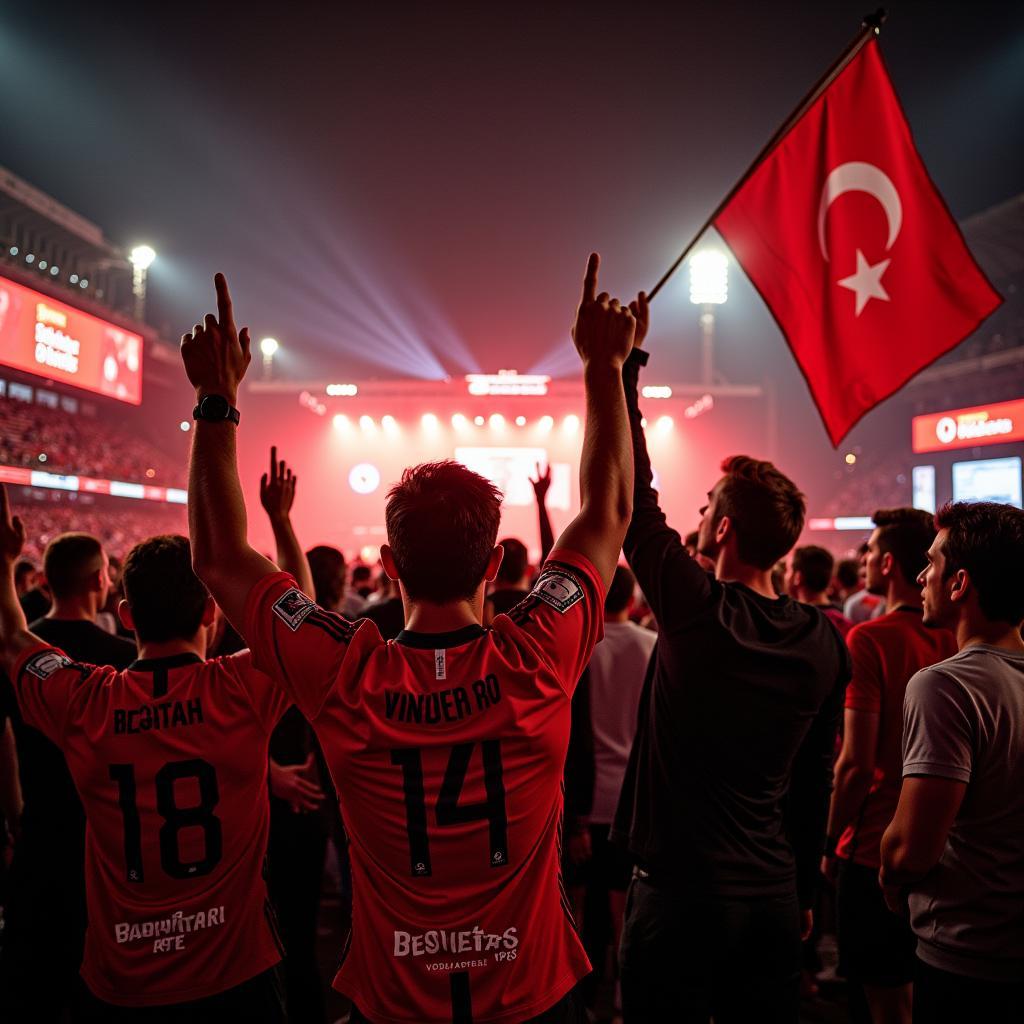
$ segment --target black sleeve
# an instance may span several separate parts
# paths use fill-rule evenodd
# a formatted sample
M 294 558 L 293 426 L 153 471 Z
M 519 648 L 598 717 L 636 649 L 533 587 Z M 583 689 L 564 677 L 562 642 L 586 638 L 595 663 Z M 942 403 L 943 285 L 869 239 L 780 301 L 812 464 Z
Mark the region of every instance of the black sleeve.
M 593 732 L 590 711 L 589 674 L 585 669 L 573 694 L 571 706 L 571 728 L 564 773 L 564 821 L 566 831 L 570 831 L 582 820 L 588 819 L 592 809 L 596 770 L 594 758 Z
M 813 907 L 818 887 L 820 859 L 823 853 L 830 798 L 833 787 L 833 770 L 836 753 L 836 743 L 842 720 L 846 688 L 851 673 L 849 657 L 843 644 L 840 675 L 815 717 L 794 760 L 789 790 L 785 804 L 786 830 L 792 846 L 796 863 L 798 899 L 802 910 Z
M 623 369 L 623 380 L 632 435 L 634 462 L 633 514 L 623 545 L 625 555 L 662 631 L 668 633 L 698 612 L 710 595 L 710 582 L 707 574 L 690 557 L 677 531 L 668 526 L 665 515 L 659 506 L 657 493 L 652 487 L 653 477 L 638 401 L 639 368 L 647 363 L 648 353 L 634 348 Z

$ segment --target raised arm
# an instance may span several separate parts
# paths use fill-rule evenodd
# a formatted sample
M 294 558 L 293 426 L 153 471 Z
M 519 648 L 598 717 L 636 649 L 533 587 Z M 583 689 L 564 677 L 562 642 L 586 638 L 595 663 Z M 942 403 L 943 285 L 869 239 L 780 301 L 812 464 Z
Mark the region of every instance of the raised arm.
M 6 485 L 0 484 L 0 587 L 0 666 L 13 680 L 13 668 L 22 651 L 43 642 L 29 631 L 25 615 L 17 596 L 14 577 L 14 567 L 22 552 L 25 540 L 25 529 L 20 517 L 11 515 Z
M 194 569 L 236 630 L 245 638 L 244 610 L 249 593 L 260 579 L 277 571 L 277 567 L 248 544 L 245 507 L 237 467 L 236 436 L 237 426 L 229 419 L 214 421 L 200 418 L 195 424 L 189 470 L 189 521 Z M 236 331 L 227 284 L 223 274 L 215 275 L 218 315 L 207 314 L 203 323 L 181 338 L 181 352 L 187 375 L 196 392 L 197 404 L 210 395 L 222 396 L 232 408 L 236 405 L 238 389 L 251 358 L 249 330 Z
M 611 581 L 631 514 L 633 464 L 621 369 L 632 348 L 635 324 L 633 314 L 606 293 L 597 294 L 598 256 L 591 253 L 585 277 L 582 297 L 572 335 L 583 363 L 586 400 L 586 423 L 580 466 L 581 510 L 558 539 L 556 547 L 576 551 L 590 560 L 608 587 Z
M 631 522 L 624 540 L 625 555 L 661 629 L 668 632 L 701 606 L 709 591 L 708 576 L 689 555 L 678 532 L 669 526 L 653 486 L 653 474 L 639 407 L 638 386 L 640 368 L 647 364 L 648 354 L 640 348 L 649 328 L 649 310 L 645 294 L 641 292 L 631 306 L 637 324 L 634 348 L 623 369 L 623 381 L 629 417 L 634 463 L 633 508 Z
M 270 449 L 270 472 L 262 474 L 260 486 L 260 501 L 268 517 L 275 537 L 277 561 L 278 567 L 294 576 L 301 590 L 309 597 L 315 599 L 315 595 L 310 568 L 305 554 L 298 540 L 290 518 L 290 512 L 294 501 L 297 478 L 284 460 L 278 460 L 276 446 Z
M 554 545 L 554 539 L 552 527 L 546 504 L 546 496 L 551 484 L 551 467 L 550 462 L 542 472 L 540 464 L 537 465 L 537 478 L 531 480 L 537 504 L 541 553 L 541 564 L 545 561 Z

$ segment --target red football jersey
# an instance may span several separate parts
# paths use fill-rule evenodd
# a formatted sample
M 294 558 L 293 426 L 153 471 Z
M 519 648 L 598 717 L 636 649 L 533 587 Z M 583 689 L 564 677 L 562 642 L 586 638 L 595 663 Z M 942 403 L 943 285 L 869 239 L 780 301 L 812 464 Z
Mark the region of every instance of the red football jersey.
M 910 678 L 921 669 L 953 656 L 957 651 L 955 636 L 947 630 L 924 627 L 921 609 L 917 608 L 899 608 L 880 617 L 854 626 L 847 638 L 853 666 L 853 674 L 845 695 L 845 707 L 879 715 L 877 746 L 871 786 L 855 820 L 844 830 L 837 848 L 838 856 L 876 870 L 881 866 L 880 847 L 882 836 L 895 814 L 902 782 L 903 751 L 902 746 L 904 697 Z
M 262 873 L 268 834 L 267 762 L 269 735 L 291 701 L 278 685 L 253 667 L 249 652 L 204 662 L 192 654 L 136 662 L 125 671 L 74 663 L 56 648 L 42 644 L 23 653 L 12 675 L 23 718 L 62 748 L 87 816 L 85 872 L 88 920 L 82 975 L 92 993 L 107 1002 L 130 1007 L 185 1002 L 222 992 L 273 966 L 282 958 Z
M 602 631 L 604 594 L 600 577 L 586 559 L 568 550 L 554 551 L 531 594 L 507 615 L 497 615 L 489 631 L 473 624 L 450 634 L 401 633 L 396 641 L 384 642 L 372 621 L 352 623 L 313 604 L 286 573 L 267 576 L 252 590 L 245 615 L 256 665 L 284 682 L 315 728 L 334 779 L 351 844 L 353 924 L 334 983 L 370 1020 L 392 1022 L 519 1022 L 552 1006 L 591 969 L 573 922 L 559 872 L 562 774 L 570 727 L 570 697 Z

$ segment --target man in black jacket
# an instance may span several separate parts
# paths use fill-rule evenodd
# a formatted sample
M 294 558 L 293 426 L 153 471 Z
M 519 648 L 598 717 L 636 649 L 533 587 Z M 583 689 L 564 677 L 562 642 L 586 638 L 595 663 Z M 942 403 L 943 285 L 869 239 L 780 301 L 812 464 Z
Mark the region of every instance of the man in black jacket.
M 844 643 L 820 610 L 774 594 L 771 567 L 791 549 L 804 527 L 804 495 L 771 464 L 739 455 L 728 459 L 701 512 L 698 551 L 716 564 L 714 576 L 698 567 L 658 506 L 637 398 L 638 375 L 648 355 L 635 347 L 623 371 L 634 449 L 635 479 L 633 519 L 623 549 L 659 624 L 658 662 L 641 698 L 638 726 L 613 831 L 638 864 L 630 890 L 620 956 L 625 1024 L 642 1021 L 797 1022 L 801 937 L 809 934 L 818 866 L 823 846 L 835 744 L 850 667 Z M 643 294 L 633 305 L 641 341 L 649 319 Z

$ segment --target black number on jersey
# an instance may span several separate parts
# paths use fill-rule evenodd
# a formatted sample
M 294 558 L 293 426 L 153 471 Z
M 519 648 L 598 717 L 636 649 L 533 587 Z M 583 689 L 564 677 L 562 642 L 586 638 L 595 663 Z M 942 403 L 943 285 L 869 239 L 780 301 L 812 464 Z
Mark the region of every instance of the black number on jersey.
M 507 817 L 500 740 L 487 740 L 480 743 L 483 765 L 486 800 L 460 805 L 459 798 L 464 786 L 475 744 L 463 743 L 452 747 L 435 808 L 436 824 L 443 828 L 486 819 L 489 824 L 489 864 L 493 867 L 503 867 L 508 864 Z M 401 748 L 391 751 L 391 763 L 402 767 L 410 858 L 411 875 L 421 878 L 432 874 L 431 866 L 421 748 Z
M 160 858 L 163 871 L 172 878 L 183 879 L 207 875 L 221 861 L 223 841 L 221 820 L 212 813 L 220 799 L 215 767 L 201 759 L 194 759 L 166 763 L 155 775 L 157 810 L 164 820 L 159 835 Z M 144 881 L 140 816 L 137 807 L 135 772 L 133 764 L 113 764 L 109 766 L 109 777 L 117 783 L 119 800 L 124 826 L 124 843 L 127 881 L 137 883 Z M 198 861 L 181 861 L 178 843 L 180 830 L 189 827 L 201 828 L 204 834 L 204 855 Z M 175 801 L 174 785 L 177 780 L 195 778 L 199 791 L 199 804 L 180 808 Z

